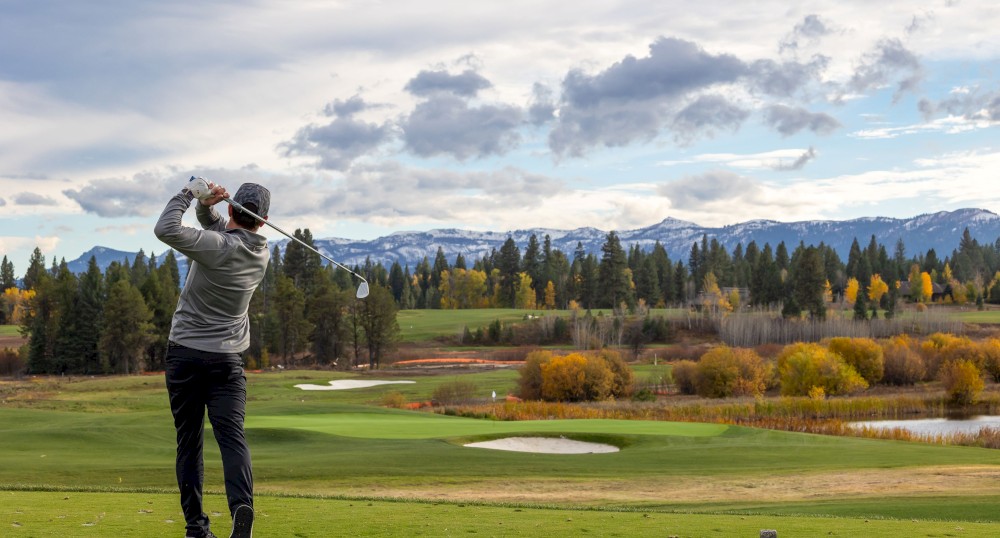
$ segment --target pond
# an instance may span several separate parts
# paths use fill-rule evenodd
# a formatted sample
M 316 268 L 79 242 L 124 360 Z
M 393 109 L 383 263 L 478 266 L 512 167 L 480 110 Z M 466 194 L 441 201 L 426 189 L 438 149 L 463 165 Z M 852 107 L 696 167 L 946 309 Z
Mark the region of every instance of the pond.
M 886 429 L 901 428 L 916 434 L 927 435 L 932 435 L 962 433 L 975 433 L 985 427 L 1000 429 L 1000 416 L 979 415 L 949 418 L 937 418 L 898 420 L 884 420 L 851 422 L 849 426 L 858 428 L 866 426 L 879 429 Z

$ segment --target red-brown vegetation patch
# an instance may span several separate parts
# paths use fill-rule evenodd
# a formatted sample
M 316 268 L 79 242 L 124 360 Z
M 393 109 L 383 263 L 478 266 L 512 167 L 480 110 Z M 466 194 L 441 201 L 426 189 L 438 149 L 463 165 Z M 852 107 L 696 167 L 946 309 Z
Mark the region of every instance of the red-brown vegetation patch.
M 397 361 L 392 364 L 399 367 L 413 366 L 435 366 L 458 365 L 483 365 L 506 366 L 520 366 L 525 361 L 510 360 L 512 361 L 473 358 L 451 357 L 438 357 L 434 358 L 428 358 Z

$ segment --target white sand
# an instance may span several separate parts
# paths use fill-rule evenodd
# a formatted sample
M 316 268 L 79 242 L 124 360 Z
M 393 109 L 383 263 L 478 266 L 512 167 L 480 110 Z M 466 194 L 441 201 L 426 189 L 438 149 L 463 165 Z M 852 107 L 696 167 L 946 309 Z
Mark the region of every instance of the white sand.
M 483 448 L 509 451 L 558 454 L 574 454 L 607 453 L 618 452 L 620 448 L 610 445 L 577 441 L 563 438 L 541 437 L 512 437 L 489 441 L 466 444 L 465 447 Z
M 303 390 L 312 391 L 341 390 L 360 388 L 364 388 L 381 385 L 390 384 L 411 384 L 415 381 L 399 381 L 369 380 L 345 379 L 330 381 L 328 385 L 300 384 L 294 386 Z

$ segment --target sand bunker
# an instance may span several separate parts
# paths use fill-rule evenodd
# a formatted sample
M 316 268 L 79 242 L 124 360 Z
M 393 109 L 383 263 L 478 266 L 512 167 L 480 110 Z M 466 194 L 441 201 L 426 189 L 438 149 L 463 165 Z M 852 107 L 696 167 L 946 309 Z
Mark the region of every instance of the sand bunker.
M 511 437 L 489 441 L 466 444 L 465 447 L 484 448 L 511 451 L 556 454 L 581 454 L 618 452 L 619 448 L 612 445 L 577 441 L 565 438 L 539 437 Z
M 303 390 L 314 391 L 341 390 L 360 388 L 365 388 L 379 385 L 390 384 L 411 384 L 415 381 L 399 381 L 369 380 L 345 379 L 330 381 L 328 385 L 300 384 L 294 386 Z

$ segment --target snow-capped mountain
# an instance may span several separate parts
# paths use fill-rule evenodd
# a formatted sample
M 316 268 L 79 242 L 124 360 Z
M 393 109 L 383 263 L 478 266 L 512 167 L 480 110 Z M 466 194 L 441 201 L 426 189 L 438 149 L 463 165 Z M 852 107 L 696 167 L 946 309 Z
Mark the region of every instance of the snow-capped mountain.
M 768 242 L 773 248 L 783 241 L 791 253 L 800 241 L 807 245 L 817 245 L 822 242 L 831 247 L 846 261 L 852 241 L 857 240 L 862 248 L 866 247 L 872 236 L 892 254 L 898 239 L 903 239 L 907 257 L 925 253 L 932 247 L 941 259 L 957 248 L 965 228 L 981 243 L 993 243 L 1000 239 L 1000 215 L 981 209 L 961 209 L 927 214 L 905 219 L 869 217 L 843 221 L 815 221 L 785 222 L 757 220 L 715 228 L 670 218 L 648 227 L 632 230 L 616 230 L 623 248 L 638 245 L 648 252 L 658 240 L 672 259 L 687 262 L 693 243 L 700 242 L 703 236 L 716 239 L 731 252 L 740 242 L 745 247 L 753 239 L 761 248 Z M 554 249 L 559 249 L 571 258 L 579 243 L 586 251 L 599 255 L 609 231 L 588 227 L 571 230 L 537 228 L 502 232 L 480 232 L 456 229 L 442 229 L 426 231 L 398 232 L 371 240 L 354 240 L 338 238 L 314 239 L 315 246 L 326 255 L 349 266 L 363 265 L 367 258 L 388 268 L 396 261 L 412 270 L 426 256 L 432 263 L 439 247 L 451 264 L 460 253 L 469 264 L 490 254 L 493 249 L 499 250 L 509 236 L 516 242 L 522 254 L 531 236 L 535 235 L 540 245 L 548 234 Z M 69 264 L 73 272 L 84 272 L 91 255 L 95 255 L 102 270 L 113 260 L 134 259 L 135 254 L 96 247 Z M 186 272 L 186 259 L 177 254 L 182 274 Z M 277 243 L 282 251 L 289 240 L 283 239 Z
M 835 249 L 845 262 L 855 237 L 863 249 L 873 236 L 892 254 L 898 239 L 902 239 L 908 256 L 925 253 L 932 247 L 942 259 L 957 248 L 965 228 L 981 243 L 992 243 L 1000 239 L 1000 215 L 982 209 L 961 209 L 902 219 L 879 217 L 837 221 L 780 222 L 768 220 L 757 220 L 716 228 L 670 218 L 646 228 L 616 231 L 624 249 L 636 244 L 648 252 L 658 240 L 673 260 L 687 261 L 693 243 L 700 242 L 703 236 L 716 239 L 731 252 L 740 242 L 745 247 L 753 239 L 761 249 L 766 242 L 774 248 L 783 240 L 791 253 L 800 241 L 808 245 L 817 245 L 822 242 Z M 400 232 L 370 241 L 315 240 L 317 247 L 332 258 L 349 265 L 364 264 L 366 257 L 387 267 L 396 261 L 412 268 L 425 257 L 433 261 L 439 246 L 451 264 L 459 253 L 470 263 L 500 248 L 509 235 L 523 252 L 533 233 L 541 245 L 547 233 L 554 247 L 571 257 L 579 242 L 586 251 L 600 255 L 600 249 L 606 240 L 608 231 L 588 227 L 573 230 L 531 229 L 506 232 L 475 232 L 451 229 L 420 232 Z

